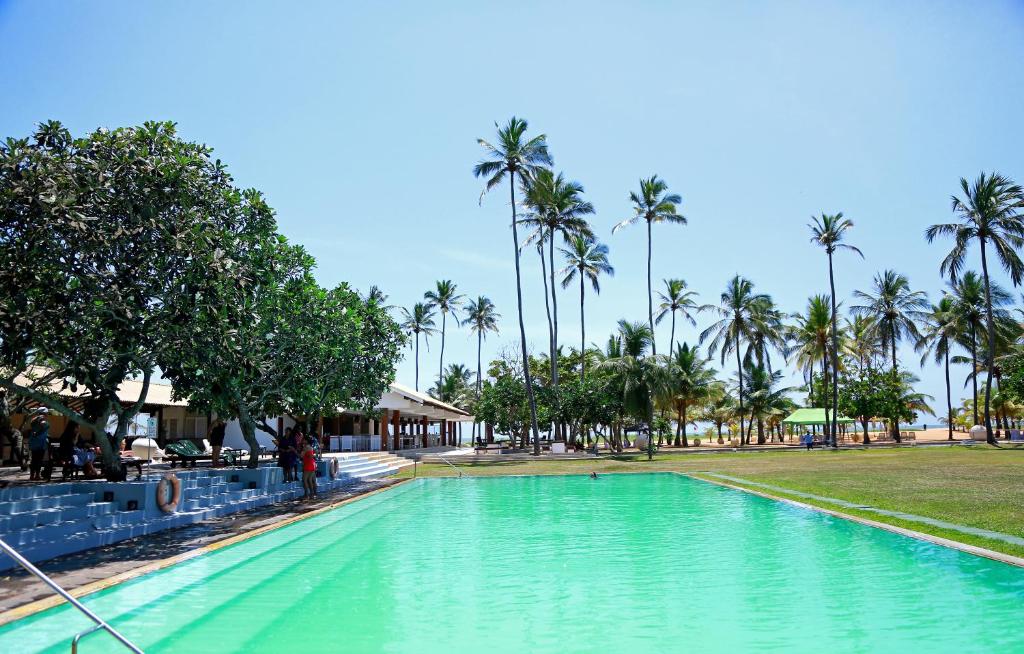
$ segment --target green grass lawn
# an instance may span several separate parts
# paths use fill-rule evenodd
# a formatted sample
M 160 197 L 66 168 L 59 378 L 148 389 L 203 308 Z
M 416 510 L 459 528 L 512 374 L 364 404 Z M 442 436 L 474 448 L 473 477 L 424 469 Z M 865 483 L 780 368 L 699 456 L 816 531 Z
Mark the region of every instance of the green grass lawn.
M 465 475 L 476 476 L 531 474 L 577 474 L 622 472 L 673 471 L 690 473 L 715 472 L 790 489 L 1024 537 L 1024 449 L 1001 449 L 984 446 L 969 447 L 929 447 L 867 450 L 758 452 L 719 454 L 659 454 L 649 463 L 644 455 L 631 455 L 595 460 L 536 460 L 458 465 Z M 923 524 L 844 508 L 792 495 L 792 499 L 1022 557 L 1024 547 Z M 418 476 L 450 476 L 456 473 L 447 465 L 422 464 L 415 467 Z M 404 477 L 413 475 L 412 467 L 403 471 Z

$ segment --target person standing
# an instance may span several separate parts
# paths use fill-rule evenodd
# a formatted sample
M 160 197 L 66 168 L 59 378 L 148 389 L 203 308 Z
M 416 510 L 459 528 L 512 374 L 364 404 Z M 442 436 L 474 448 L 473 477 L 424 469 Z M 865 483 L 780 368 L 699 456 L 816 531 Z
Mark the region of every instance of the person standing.
M 29 438 L 30 458 L 30 481 L 42 481 L 43 479 L 41 472 L 44 460 L 46 456 L 49 444 L 49 425 L 45 415 L 37 415 L 32 421 Z
M 226 429 L 226 425 L 225 421 L 218 417 L 213 422 L 208 432 L 207 438 L 209 439 L 212 450 L 212 467 L 221 467 L 220 455 L 224 440 Z
M 316 472 L 316 463 L 315 452 L 312 443 L 312 437 L 307 437 L 303 446 L 302 455 L 303 486 L 304 492 L 303 499 L 315 499 L 317 491 Z

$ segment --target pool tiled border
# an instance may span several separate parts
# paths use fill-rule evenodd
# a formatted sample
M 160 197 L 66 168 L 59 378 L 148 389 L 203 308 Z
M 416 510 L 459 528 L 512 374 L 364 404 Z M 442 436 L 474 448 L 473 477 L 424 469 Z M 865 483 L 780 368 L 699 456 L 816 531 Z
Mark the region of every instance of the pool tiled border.
M 128 581 L 215 551 L 316 516 L 343 506 L 398 487 L 416 478 L 405 478 L 383 487 L 352 497 L 242 533 L 234 535 L 180 554 L 170 557 L 94 582 L 71 589 L 66 589 L 71 596 L 77 599 L 84 597 Z M 52 596 L 16 607 L 0 614 L 0 626 L 24 618 L 65 603 L 64 599 L 56 595 Z
M 700 481 L 739 491 L 821 513 L 895 533 L 908 537 L 928 542 L 974 555 L 987 558 L 1018 567 L 1024 568 L 1024 558 L 1018 557 L 977 546 L 881 522 L 799 501 L 793 499 L 746 487 L 727 481 L 706 476 L 698 472 L 694 473 L 674 472 L 676 474 Z M 736 478 L 732 478 L 744 483 L 759 484 Z

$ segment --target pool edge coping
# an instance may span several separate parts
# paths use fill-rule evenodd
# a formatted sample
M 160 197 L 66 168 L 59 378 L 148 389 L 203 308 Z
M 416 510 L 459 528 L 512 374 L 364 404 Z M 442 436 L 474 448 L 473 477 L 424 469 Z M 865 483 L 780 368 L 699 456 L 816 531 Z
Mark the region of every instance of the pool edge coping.
M 394 483 L 353 497 L 346 498 L 323 507 L 245 532 L 227 537 L 198 547 L 194 549 L 117 574 L 110 577 L 65 590 L 75 599 L 85 597 L 131 580 L 250 539 L 372 496 L 416 480 L 415 477 L 397 479 Z M 65 599 L 58 595 L 51 596 L 21 605 L 0 613 L 0 627 L 66 603 Z
M 697 473 L 689 473 L 674 471 L 675 474 L 703 482 L 739 491 L 802 508 L 894 533 L 1003 563 L 1024 569 L 1024 558 L 965 543 L 959 541 L 873 520 L 789 498 L 745 487 L 719 480 L 706 478 Z

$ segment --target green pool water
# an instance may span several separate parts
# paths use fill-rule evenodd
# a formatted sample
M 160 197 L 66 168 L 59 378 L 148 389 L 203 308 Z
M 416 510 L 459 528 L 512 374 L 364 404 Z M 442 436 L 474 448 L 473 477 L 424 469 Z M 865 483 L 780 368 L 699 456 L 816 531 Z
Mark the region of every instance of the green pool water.
M 148 652 L 488 652 L 540 653 L 597 652 L 1023 652 L 1024 570 L 828 516 L 672 474 L 588 476 L 418 480 L 88 597 L 85 602 Z M 0 652 L 69 651 L 70 636 L 88 623 L 66 606 L 0 628 Z M 105 634 L 89 636 L 81 652 L 116 652 L 113 642 Z

